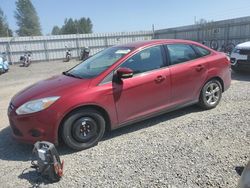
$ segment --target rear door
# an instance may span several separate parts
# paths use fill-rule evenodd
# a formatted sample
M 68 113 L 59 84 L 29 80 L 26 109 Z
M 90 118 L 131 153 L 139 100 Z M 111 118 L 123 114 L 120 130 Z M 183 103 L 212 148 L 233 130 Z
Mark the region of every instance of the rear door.
M 207 75 L 208 63 L 206 62 L 206 58 L 202 57 L 201 56 L 194 47 L 188 44 L 169 44 L 165 46 L 168 53 L 170 64 L 171 83 L 172 87 L 171 92 L 171 104 L 174 105 L 182 104 L 194 101 L 194 100 L 198 100 L 199 96 L 200 90 L 206 79 Z
M 122 83 L 113 83 L 115 101 L 118 117 L 120 124 L 142 117 L 161 110 L 162 109 L 167 107 L 169 103 L 171 87 L 170 86 L 170 74 L 169 69 L 166 65 L 165 56 L 161 53 L 165 53 L 162 46 L 153 46 L 155 47 L 150 47 L 139 52 L 132 57 L 125 61 L 121 66 L 122 67 L 130 68 L 134 71 L 134 75 L 132 78 L 124 79 L 123 78 Z

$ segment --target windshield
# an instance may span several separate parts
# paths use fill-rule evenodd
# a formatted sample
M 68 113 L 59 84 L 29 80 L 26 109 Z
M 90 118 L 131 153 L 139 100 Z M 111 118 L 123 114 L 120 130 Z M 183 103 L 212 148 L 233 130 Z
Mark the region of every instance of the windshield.
M 65 75 L 74 77 L 79 78 L 92 78 L 97 76 L 114 64 L 114 63 L 120 59 L 125 55 L 132 51 L 133 48 L 125 47 L 112 47 L 104 50 L 84 61 L 78 65 L 66 72 L 64 72 Z

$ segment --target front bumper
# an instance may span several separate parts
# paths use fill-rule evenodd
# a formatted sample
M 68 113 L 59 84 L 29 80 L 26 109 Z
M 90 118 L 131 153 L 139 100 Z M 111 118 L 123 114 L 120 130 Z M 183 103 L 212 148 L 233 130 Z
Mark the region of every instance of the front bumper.
M 234 68 L 245 70 L 250 70 L 250 60 L 238 60 L 234 58 L 231 58 L 231 66 Z
M 53 117 L 53 113 L 49 113 L 44 111 L 35 113 L 34 114 L 24 115 L 17 115 L 15 111 L 17 109 L 12 105 L 10 105 L 8 110 L 8 114 L 10 126 L 12 130 L 12 135 L 14 139 L 20 142 L 28 143 L 33 144 L 37 141 L 48 141 L 57 144 L 57 135 L 56 120 L 54 115 Z
M 250 50 L 246 51 L 247 50 L 243 51 L 242 52 L 242 49 L 240 53 L 232 53 L 231 56 L 230 60 L 232 69 L 237 70 L 250 70 Z

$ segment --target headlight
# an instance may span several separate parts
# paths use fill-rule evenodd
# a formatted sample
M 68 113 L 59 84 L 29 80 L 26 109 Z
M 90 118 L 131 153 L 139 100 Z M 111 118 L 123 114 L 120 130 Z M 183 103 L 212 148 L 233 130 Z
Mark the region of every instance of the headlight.
M 236 48 L 231 52 L 236 53 L 240 53 L 240 49 L 236 49 Z
M 47 108 L 53 104 L 53 103 L 61 97 L 57 96 L 54 96 L 56 97 L 51 97 L 45 98 L 34 100 L 27 102 L 19 107 L 16 111 L 16 112 L 18 115 L 27 114 L 38 112 L 43 110 Z

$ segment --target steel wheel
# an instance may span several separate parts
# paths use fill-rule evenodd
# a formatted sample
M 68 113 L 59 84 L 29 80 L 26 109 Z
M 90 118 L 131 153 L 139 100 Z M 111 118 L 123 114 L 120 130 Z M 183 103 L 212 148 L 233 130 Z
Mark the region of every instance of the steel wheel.
M 62 130 L 61 134 L 64 141 L 70 148 L 77 150 L 81 150 L 89 148 L 95 145 L 100 141 L 104 134 L 105 130 L 105 126 L 106 122 L 101 113 L 96 110 L 92 109 L 80 109 L 80 110 L 70 113 L 64 121 L 62 125 Z
M 220 101 L 221 100 L 222 92 L 222 87 L 219 81 L 215 80 L 211 80 L 205 84 L 202 89 L 199 100 L 199 104 L 202 108 L 206 109 L 210 109 L 216 107 Z
M 93 118 L 89 117 L 82 117 L 75 122 L 72 127 L 72 134 L 73 138 L 80 142 L 87 142 L 91 140 L 91 139 L 95 139 L 97 136 L 99 131 L 98 128 L 96 121 Z

